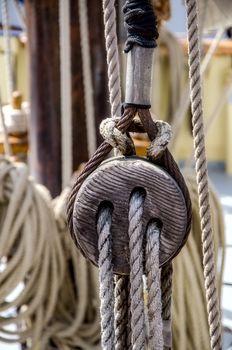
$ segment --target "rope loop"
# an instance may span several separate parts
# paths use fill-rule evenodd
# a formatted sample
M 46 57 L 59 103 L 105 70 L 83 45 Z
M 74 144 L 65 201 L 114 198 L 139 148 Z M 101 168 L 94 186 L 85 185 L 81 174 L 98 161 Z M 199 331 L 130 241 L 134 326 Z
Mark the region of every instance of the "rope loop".
M 135 154 L 135 149 L 134 144 L 129 134 L 130 133 L 124 133 L 120 131 L 117 127 L 118 122 L 122 118 L 118 117 L 113 117 L 115 118 L 107 118 L 102 121 L 100 125 L 100 132 L 102 136 L 105 140 L 108 143 L 114 148 L 115 148 L 120 151 L 121 154 L 126 155 L 131 155 Z
M 156 159 L 161 156 L 164 151 L 167 147 L 171 139 L 172 135 L 171 126 L 166 122 L 160 121 L 162 120 L 158 120 L 154 122 L 157 130 L 155 138 L 152 140 L 147 150 L 147 154 L 149 159 Z

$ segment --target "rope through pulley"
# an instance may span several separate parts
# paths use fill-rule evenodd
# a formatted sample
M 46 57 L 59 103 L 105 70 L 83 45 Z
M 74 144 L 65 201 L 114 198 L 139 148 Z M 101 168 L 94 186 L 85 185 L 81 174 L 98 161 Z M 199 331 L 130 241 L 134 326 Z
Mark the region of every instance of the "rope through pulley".
M 149 111 L 150 105 L 152 58 L 157 36 L 156 23 L 150 1 L 128 0 L 124 8 L 128 37 L 126 48 L 128 53 L 126 87 L 124 110 L 122 117 L 103 121 L 100 128 L 104 141 L 87 164 L 82 173 L 73 186 L 68 205 L 68 222 L 72 237 L 83 255 L 99 266 L 102 327 L 102 349 L 144 349 L 147 343 L 151 349 L 171 349 L 171 314 L 172 260 L 178 253 L 186 242 L 191 224 L 191 203 L 188 190 L 182 175 L 177 165 L 167 147 L 171 134 L 170 128 L 167 123 L 153 120 Z M 190 84 L 197 165 L 197 171 L 203 238 L 203 259 L 209 317 L 211 349 L 220 349 L 220 325 L 217 305 L 209 205 L 208 197 L 206 163 L 205 159 L 201 100 L 196 0 L 186 0 L 190 60 Z M 148 133 L 151 143 L 147 151 L 147 160 L 135 157 L 135 151 L 129 133 L 135 131 Z M 103 1 L 104 16 L 109 19 L 109 14 L 114 12 L 114 1 Z M 124 156 L 115 158 L 102 163 L 113 146 Z M 111 96 L 116 96 L 120 89 L 109 84 Z M 105 32 L 108 33 L 113 24 L 105 20 Z M 108 55 L 108 66 L 112 65 L 112 56 Z M 115 30 L 111 35 L 111 42 L 115 42 Z M 112 48 L 107 41 L 107 53 Z M 112 73 L 109 69 L 109 79 L 112 83 Z M 123 275 L 114 278 L 114 273 Z M 145 311 L 146 307 L 148 318 L 146 322 Z M 114 52 L 117 57 L 117 51 L 114 45 Z M 145 12 L 147 21 L 142 16 Z
M 102 331 L 102 349 L 144 349 L 147 343 L 151 349 L 171 348 L 170 304 L 171 298 L 171 260 L 179 251 L 187 239 L 191 223 L 191 203 L 187 187 L 176 163 L 167 148 L 171 133 L 169 124 L 159 121 L 153 121 L 149 112 L 151 88 L 151 77 L 153 50 L 158 35 L 155 18 L 150 1 L 127 1 L 124 10 L 129 31 L 127 44 L 128 58 L 126 96 L 122 118 L 109 118 L 102 122 L 100 129 L 105 140 L 95 153 L 74 185 L 68 204 L 68 221 L 72 237 L 83 254 L 99 267 Z M 109 18 L 115 18 L 114 1 L 103 1 L 104 12 L 109 81 L 112 82 L 112 63 L 118 55 L 115 45 L 116 33 Z M 152 144 L 148 149 L 148 161 L 136 157 L 133 142 L 129 135 L 130 131 L 147 132 Z M 113 146 L 126 157 L 115 158 L 100 165 Z M 120 85 L 109 83 L 111 97 L 119 95 Z M 159 282 L 165 277 L 169 277 L 167 284 Z M 148 21 L 144 21 L 141 17 L 144 12 Z M 114 273 L 123 275 L 114 278 Z M 108 53 L 113 49 L 114 57 Z M 161 280 L 159 268 L 165 265 L 161 270 Z M 148 320 L 146 321 L 146 307 Z M 170 221 L 171 210 L 173 214 Z M 118 68 L 117 59 L 115 63 Z

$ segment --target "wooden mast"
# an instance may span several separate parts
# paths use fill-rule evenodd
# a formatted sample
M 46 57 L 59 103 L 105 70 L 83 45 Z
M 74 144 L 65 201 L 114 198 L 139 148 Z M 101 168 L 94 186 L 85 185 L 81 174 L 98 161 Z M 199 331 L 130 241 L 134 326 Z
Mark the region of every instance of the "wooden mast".
M 28 34 L 30 65 L 31 117 L 30 124 L 30 155 L 31 171 L 36 180 L 46 186 L 54 196 L 59 195 L 61 188 L 61 125 L 60 116 L 61 112 L 60 105 L 60 64 L 59 41 L 59 0 L 25 0 Z M 83 86 L 83 79 L 79 23 L 78 0 L 70 0 L 70 24 L 71 58 L 72 122 L 73 170 L 76 170 L 80 163 L 87 161 L 88 157 L 86 123 Z M 109 107 L 108 98 L 106 54 L 105 46 L 102 7 L 100 3 L 96 6 L 96 0 L 88 0 L 89 34 L 91 53 L 92 76 L 94 95 L 96 131 L 98 144 L 102 141 L 98 131 L 98 127 L 101 120 L 109 115 Z
M 59 44 L 58 0 L 26 0 L 26 12 L 28 35 L 30 64 L 30 98 L 31 108 L 30 131 L 30 164 L 32 174 L 38 182 L 44 184 L 51 192 L 53 196 L 58 195 L 61 189 L 61 134 L 60 111 L 60 69 Z

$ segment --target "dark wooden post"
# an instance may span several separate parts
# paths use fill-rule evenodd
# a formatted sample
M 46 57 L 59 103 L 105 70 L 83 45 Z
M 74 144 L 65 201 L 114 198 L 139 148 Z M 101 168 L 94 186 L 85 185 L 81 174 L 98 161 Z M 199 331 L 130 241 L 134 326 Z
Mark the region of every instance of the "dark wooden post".
M 102 142 L 102 138 L 98 131 L 100 122 L 105 118 L 110 116 L 110 111 L 108 85 L 105 42 L 104 33 L 103 13 L 102 6 L 102 2 L 100 1 L 98 6 L 96 6 L 96 0 L 88 0 L 89 26 L 89 37 L 91 45 L 91 54 L 92 74 L 92 78 L 94 89 L 95 118 L 97 134 L 97 141 L 98 145 Z
M 84 95 L 83 84 L 82 60 L 81 55 L 81 47 L 80 38 L 78 2 L 77 0 L 70 0 L 70 18 L 71 26 L 70 30 L 71 36 L 71 66 L 72 74 L 71 78 L 72 88 L 72 124 L 73 132 L 72 130 L 73 142 L 73 169 L 76 170 L 80 163 L 88 161 L 87 137 L 85 113 Z
M 30 160 L 32 173 L 37 181 L 46 185 L 54 196 L 60 192 L 61 186 L 61 133 L 60 110 L 60 73 L 59 38 L 59 25 L 58 0 L 26 0 L 26 11 L 28 27 L 30 66 L 31 108 L 30 135 Z M 87 136 L 83 84 L 83 80 L 79 22 L 78 1 L 70 0 L 70 12 L 71 68 L 72 74 L 71 78 L 72 90 L 72 120 L 73 170 L 76 170 L 79 164 L 88 160 Z M 91 53 L 92 75 L 95 109 L 95 117 L 98 145 L 102 141 L 98 129 L 101 120 L 109 115 L 107 72 L 102 5 L 94 0 L 88 0 L 89 32 L 89 36 Z
M 58 0 L 26 0 L 26 13 L 28 29 L 29 54 L 30 62 L 30 91 L 31 95 L 30 99 L 31 105 L 30 136 L 30 158 L 31 172 L 37 181 L 47 186 L 53 196 L 58 195 L 61 189 L 61 136 L 60 113 L 60 70 L 59 47 Z

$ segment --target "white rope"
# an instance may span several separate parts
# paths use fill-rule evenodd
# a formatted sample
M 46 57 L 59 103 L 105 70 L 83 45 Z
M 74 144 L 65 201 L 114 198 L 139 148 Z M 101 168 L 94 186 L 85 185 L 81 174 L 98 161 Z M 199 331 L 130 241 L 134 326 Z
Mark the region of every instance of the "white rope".
M 145 317 L 144 306 L 143 283 L 143 240 L 142 219 L 145 196 L 138 191 L 135 191 L 131 196 L 129 206 L 129 226 L 128 231 L 129 239 L 130 261 L 130 288 L 131 310 L 131 338 L 132 348 L 138 350 L 143 350 L 145 346 Z
M 148 315 L 149 329 L 148 338 L 149 350 L 163 350 L 164 343 L 163 340 L 163 324 L 161 314 L 162 309 L 161 298 L 160 280 L 159 259 L 159 246 L 160 230 L 156 222 L 152 222 L 148 224 L 146 235 L 146 269 L 147 279 L 148 301 Z
M 72 145 L 72 116 L 71 93 L 71 59 L 70 36 L 70 0 L 62 1 L 64 0 L 59 0 L 59 16 L 60 38 L 60 75 L 61 97 L 61 131 L 62 135 L 61 139 L 62 147 L 62 187 L 64 188 L 68 184 L 70 180 L 72 175 L 73 169 L 72 160 L 73 162 Z
M 14 343 L 31 342 L 31 348 L 44 350 L 50 348 L 51 341 L 62 349 L 68 348 L 70 350 L 79 347 L 85 350 L 100 350 L 100 339 L 98 286 L 97 269 L 84 259 L 73 244 L 69 235 L 66 220 L 66 201 L 69 193 L 68 189 L 52 202 L 48 192 L 43 186 L 35 185 L 28 175 L 28 167 L 24 164 L 15 164 L 3 157 L 0 160 L 0 222 L 1 226 L 0 243 L 0 262 L 1 266 L 0 281 L 0 341 Z M 14 290 L 17 295 L 9 299 L 9 294 Z M 21 284 L 22 288 L 14 289 Z
M 108 72 L 109 90 L 111 110 L 111 117 L 121 116 L 121 99 L 120 76 L 119 62 L 118 49 L 117 37 L 116 26 L 116 19 L 115 0 L 103 0 L 104 23 L 105 27 L 105 37 L 107 56 Z
M 102 343 L 102 350 L 113 350 L 114 348 L 115 333 L 114 332 L 114 281 L 112 261 L 112 243 L 111 230 L 111 212 L 110 208 L 106 207 L 99 212 L 97 226 L 98 237 L 99 259 L 99 270 L 100 292 L 100 299 L 101 307 L 100 305 L 101 321 Z
M 216 350 L 221 349 L 221 330 L 220 313 L 218 301 L 216 282 L 215 262 L 214 257 L 214 247 L 209 197 L 207 163 L 205 151 L 205 145 L 204 128 L 201 83 L 200 59 L 198 21 L 197 0 L 186 0 L 186 6 L 188 30 L 189 62 L 190 92 L 193 130 L 196 167 L 196 174 L 198 187 L 200 215 L 201 221 L 202 240 L 203 262 L 203 267 L 205 283 L 205 290 L 207 306 L 211 349 Z
M 3 31 L 5 48 L 6 67 L 7 71 L 7 91 L 8 101 L 11 101 L 13 90 L 14 92 L 14 76 L 12 62 L 11 41 L 10 34 L 10 30 L 9 17 L 8 8 L 9 2 L 6 0 L 1 0 L 2 23 L 3 27 Z
M 87 9 L 87 0 L 78 0 L 79 8 L 80 31 L 81 43 L 81 53 L 82 57 L 83 77 L 84 92 L 85 102 L 86 120 L 87 126 L 87 138 L 88 152 L 90 158 L 95 151 L 97 146 L 96 138 L 95 115 L 94 107 L 93 88 L 91 72 L 91 56 L 89 38 L 88 10 Z M 94 28 L 91 29 L 94 30 Z
M 5 119 L 4 114 L 2 108 L 1 93 L 0 95 L 0 123 L 3 133 L 3 139 L 4 151 L 7 156 L 11 156 L 12 154 L 12 149 L 9 140 L 7 129 L 5 122 Z

